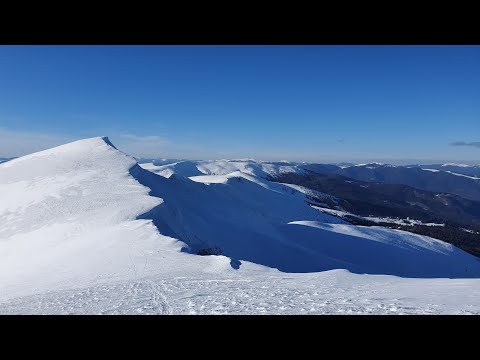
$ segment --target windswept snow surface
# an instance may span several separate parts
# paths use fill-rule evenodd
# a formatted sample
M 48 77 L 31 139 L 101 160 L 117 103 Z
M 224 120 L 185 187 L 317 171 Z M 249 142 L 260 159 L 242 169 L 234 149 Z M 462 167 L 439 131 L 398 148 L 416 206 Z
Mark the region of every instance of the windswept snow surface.
M 161 269 L 164 265 L 165 252 L 176 254 L 181 246 L 177 241 L 160 235 L 150 220 L 136 220 L 137 216 L 160 204 L 163 200 L 148 195 L 149 189 L 141 185 L 130 176 L 129 169 L 136 164 L 132 158 L 118 151 L 102 138 L 94 138 L 68 144 L 13 160 L 0 166 L 0 269 L 0 296 L 39 292 L 48 289 L 90 285 L 106 279 L 127 279 Z
M 381 275 L 357 275 L 344 270 L 334 270 L 317 273 L 298 274 L 276 273 L 265 271 L 243 273 L 239 270 L 231 274 L 186 274 L 182 276 L 155 277 L 93 286 L 88 288 L 78 288 L 61 291 L 53 291 L 35 295 L 11 299 L 0 304 L 0 312 L 4 314 L 394 314 L 480 314 L 480 279 L 410 279 Z
M 264 180 L 267 174 L 285 171 L 297 171 L 293 165 L 282 163 L 257 163 L 251 160 L 197 162 L 183 161 L 163 166 L 136 163 L 135 159 L 119 151 L 105 138 L 93 138 L 75 142 L 12 160 L 0 165 L 0 313 L 98 313 L 109 314 L 142 313 L 164 314 L 231 313 L 480 313 L 480 279 L 466 279 L 480 277 L 479 260 L 451 245 L 426 237 L 386 228 L 353 226 L 334 216 L 320 212 L 306 204 L 307 190 Z M 197 256 L 196 252 L 211 248 L 220 249 L 224 256 Z

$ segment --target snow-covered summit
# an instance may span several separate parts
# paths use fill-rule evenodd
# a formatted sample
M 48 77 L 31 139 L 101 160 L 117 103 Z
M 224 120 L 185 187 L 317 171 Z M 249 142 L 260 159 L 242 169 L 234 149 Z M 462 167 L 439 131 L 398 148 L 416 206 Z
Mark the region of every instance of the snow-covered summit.
M 76 141 L 27 155 L 14 159 L 3 165 L 5 167 L 15 166 L 17 163 L 37 158 L 40 158 L 50 156 L 80 156 L 92 151 L 101 151 L 110 148 L 117 150 L 107 137 L 94 137 Z
M 153 272 L 157 273 L 176 256 L 182 257 L 179 252 L 182 245 L 176 240 L 160 235 L 151 220 L 137 220 L 137 217 L 162 203 L 163 199 L 147 195 L 150 189 L 142 185 L 131 176 L 130 171 L 136 164 L 135 159 L 119 151 L 104 136 L 78 141 L 22 157 L 0 165 L 0 258 L 0 294 L 7 295 L 28 293 L 49 289 L 88 285 L 99 282 L 103 279 L 128 279 Z

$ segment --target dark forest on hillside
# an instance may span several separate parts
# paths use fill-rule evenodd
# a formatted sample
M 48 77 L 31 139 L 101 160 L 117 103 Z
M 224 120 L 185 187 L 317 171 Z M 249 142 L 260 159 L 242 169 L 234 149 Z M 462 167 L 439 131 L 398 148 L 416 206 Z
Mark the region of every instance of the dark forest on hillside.
M 393 217 L 406 219 L 408 217 L 424 222 L 441 223 L 446 226 L 437 226 L 415 225 L 411 226 L 388 223 L 377 223 L 355 216 L 346 216 L 345 219 L 355 225 L 374 226 L 380 226 L 407 231 L 413 233 L 429 236 L 452 244 L 480 258 L 480 202 L 468 200 L 452 194 L 430 192 L 413 188 L 405 185 L 383 184 L 359 181 L 335 174 L 318 174 L 313 172 L 306 174 L 285 173 L 278 176 L 267 178 L 271 181 L 294 184 L 327 194 L 338 198 L 338 204 L 328 203 L 325 198 L 317 199 L 310 197 L 313 202 L 326 203 L 333 208 L 338 206 L 345 211 L 361 216 Z

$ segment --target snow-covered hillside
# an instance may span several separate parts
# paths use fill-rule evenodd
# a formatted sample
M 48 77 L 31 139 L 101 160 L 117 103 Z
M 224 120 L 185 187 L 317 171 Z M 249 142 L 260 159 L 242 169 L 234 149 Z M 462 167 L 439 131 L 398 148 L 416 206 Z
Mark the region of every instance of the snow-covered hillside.
M 188 168 L 199 170 L 210 175 L 188 176 L 197 172 L 184 172 L 186 166 L 176 173 L 177 164 L 167 165 L 171 172 L 168 178 L 160 178 L 135 167 L 132 172 L 137 180 L 151 189 L 151 194 L 164 199 L 163 203 L 144 216 L 152 219 L 161 233 L 181 240 L 187 244 L 194 253 L 202 249 L 217 248 L 235 261 L 244 260 L 290 272 L 308 272 L 335 269 L 347 269 L 355 273 L 388 274 L 413 277 L 466 277 L 479 275 L 480 265 L 476 258 L 449 244 L 430 238 L 395 230 L 378 227 L 365 228 L 348 224 L 340 219 L 310 207 L 306 202 L 304 190 L 287 185 L 269 182 L 262 177 L 266 172 L 258 170 L 265 164 L 222 160 L 218 162 L 198 163 L 188 162 Z M 285 166 L 269 167 L 270 172 L 281 172 Z
M 410 284 L 420 289 L 432 287 L 432 294 L 448 285 L 469 284 L 478 288 L 479 280 L 451 280 L 405 279 L 389 276 L 356 275 L 366 273 L 422 278 L 457 278 L 480 277 L 480 263 L 478 259 L 449 244 L 426 237 L 384 228 L 353 226 L 336 217 L 309 207 L 303 189 L 266 181 L 266 175 L 286 171 L 300 171 L 290 164 L 243 161 L 178 162 L 162 166 L 136 163 L 135 159 L 119 151 L 105 138 L 93 138 L 75 142 L 12 160 L 0 165 L 0 313 L 129 313 L 136 312 L 169 313 L 242 312 L 269 313 L 336 312 L 333 300 L 340 294 L 329 296 L 340 275 L 342 286 L 353 286 L 344 290 L 346 298 L 362 298 L 361 284 L 365 284 L 365 304 L 360 301 L 352 312 L 387 312 L 379 304 L 395 298 L 395 309 L 404 306 L 398 302 Z M 387 284 L 394 290 L 396 282 L 402 285 L 386 298 L 366 299 L 375 292 L 376 285 Z M 434 310 L 438 312 L 472 311 L 466 303 Z M 421 312 L 429 294 L 408 290 L 418 296 L 419 307 L 406 312 Z M 226 256 L 197 256 L 197 251 L 218 251 Z
M 173 174 L 187 177 L 201 175 L 227 175 L 235 172 L 239 172 L 250 175 L 263 178 L 269 175 L 277 175 L 281 173 L 287 172 L 304 173 L 305 171 L 294 163 L 278 162 L 257 162 L 254 160 L 227 160 L 205 161 L 194 161 L 185 160 L 158 166 L 151 163 L 144 163 L 140 164 L 141 167 L 157 174 L 168 178 Z

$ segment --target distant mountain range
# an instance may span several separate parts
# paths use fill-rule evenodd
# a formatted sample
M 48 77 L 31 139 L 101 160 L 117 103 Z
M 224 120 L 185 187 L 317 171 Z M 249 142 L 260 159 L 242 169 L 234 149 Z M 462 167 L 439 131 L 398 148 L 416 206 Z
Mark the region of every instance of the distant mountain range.
M 475 255 L 480 256 L 480 179 L 473 176 L 451 172 L 445 168 L 474 175 L 478 166 L 436 165 L 418 166 L 396 166 L 373 163 L 342 167 L 330 164 L 304 164 L 299 167 L 306 172 L 283 172 L 279 174 L 268 176 L 269 180 L 282 183 L 289 183 L 309 189 L 322 195 L 311 194 L 310 198 L 312 206 L 318 205 L 329 213 L 337 213 L 341 217 L 359 225 L 379 225 L 408 231 L 429 236 L 449 242 Z M 404 225 L 407 218 L 419 220 L 424 224 L 416 225 Z M 429 227 L 428 223 L 441 224 L 442 226 Z M 368 219 L 378 217 L 374 222 Z
M 362 181 L 336 174 L 323 174 L 312 172 L 307 174 L 291 173 L 285 173 L 268 178 L 277 182 L 299 185 L 337 198 L 337 205 L 343 210 L 363 216 L 382 216 L 419 219 L 424 222 L 448 222 L 466 226 L 474 225 L 480 227 L 480 202 L 466 199 L 454 194 L 434 192 L 422 190 L 404 184 L 390 184 Z
M 409 167 L 420 167 L 424 169 L 433 169 L 443 171 L 447 171 L 459 174 L 476 177 L 480 177 L 480 165 L 469 165 L 449 164 L 434 164 L 430 165 L 412 165 Z
M 480 166 L 440 165 L 424 165 L 398 166 L 372 163 L 343 167 L 326 164 L 308 164 L 300 166 L 304 169 L 321 174 L 336 174 L 362 181 L 379 183 L 408 185 L 414 188 L 429 191 L 454 194 L 475 201 L 480 201 L 480 176 Z

